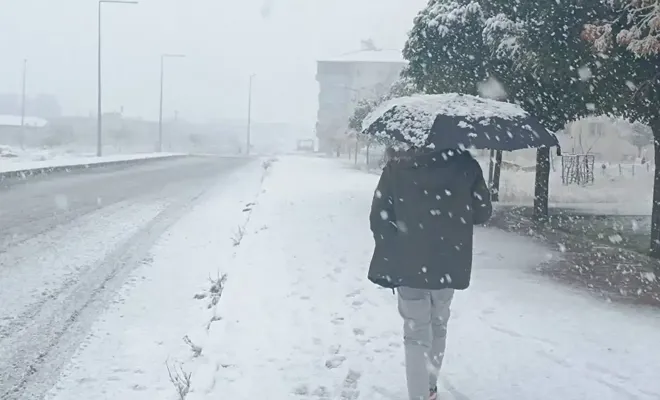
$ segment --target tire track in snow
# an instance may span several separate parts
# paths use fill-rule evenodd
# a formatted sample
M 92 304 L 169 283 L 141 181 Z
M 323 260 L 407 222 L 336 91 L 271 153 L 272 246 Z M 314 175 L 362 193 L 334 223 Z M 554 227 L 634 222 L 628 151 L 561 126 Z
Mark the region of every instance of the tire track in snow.
M 68 244 L 54 248 L 53 243 L 65 243 L 74 241 L 78 236 L 89 235 L 82 240 L 88 239 L 93 236 L 89 228 L 85 229 L 80 226 L 92 225 L 100 219 L 109 220 L 116 217 L 118 213 L 124 212 L 131 216 L 130 219 L 137 221 L 145 217 L 145 210 L 141 208 L 131 207 L 124 203 L 104 210 L 99 214 L 84 217 L 76 223 L 63 226 L 55 226 L 48 230 L 54 232 L 48 236 L 36 235 L 32 241 L 26 241 L 14 248 L 11 254 L 0 251 L 0 265 L 7 265 L 13 268 L 22 264 L 43 261 L 48 263 L 56 260 L 47 256 L 40 256 L 39 260 L 35 260 L 35 248 L 41 251 L 45 249 L 52 250 L 57 250 L 55 257 L 60 260 L 59 252 L 66 254 Z M 44 290 L 41 297 L 35 300 L 31 304 L 21 307 L 20 302 L 17 306 L 23 309 L 19 314 L 15 315 L 4 324 L 0 320 L 0 341 L 8 337 L 14 332 L 21 330 L 37 316 L 45 303 L 58 299 L 62 293 L 67 291 L 79 281 L 79 276 L 69 273 L 56 288 L 49 291 Z M 67 260 L 67 264 L 77 270 L 89 270 L 94 264 L 85 263 L 79 264 L 74 260 Z M 149 210 L 154 217 L 162 208 Z M 54 262 L 49 268 L 57 268 L 59 264 Z M 0 272 L 0 278 L 4 277 Z M 91 221 L 92 217 L 96 221 Z
M 109 196 L 114 201 L 101 205 L 99 213 L 109 213 L 100 227 L 97 213 L 77 215 L 72 225 L 86 221 L 77 236 L 68 234 L 66 225 L 38 236 L 2 255 L 8 268 L 0 269 L 0 282 L 4 288 L 1 292 L 8 301 L 3 303 L 4 320 L 0 316 L 0 326 L 12 324 L 12 329 L 4 329 L 4 337 L 0 337 L 0 400 L 41 399 L 58 378 L 61 370 L 78 348 L 100 311 L 111 301 L 135 267 L 148 262 L 151 248 L 167 229 L 185 213 L 195 200 L 204 194 L 224 174 L 244 164 L 244 160 L 231 160 L 220 158 L 199 158 L 117 173 L 113 171 L 86 176 L 70 176 L 44 181 L 37 186 L 25 187 L 23 192 L 13 194 L 16 206 L 20 207 L 22 198 L 36 200 L 32 193 L 41 195 L 42 206 L 52 199 L 52 193 L 61 192 L 61 182 L 68 183 L 66 192 L 73 192 L 74 210 L 83 212 L 88 202 L 97 203 L 97 195 Z M 139 219 L 137 214 L 122 211 L 116 200 L 125 200 L 144 214 Z M 23 214 L 18 216 L 17 222 L 26 217 L 32 221 L 38 221 Z M 42 226 L 29 226 L 32 234 Z M 44 295 L 42 287 L 52 288 Z M 11 296 L 9 289 L 16 291 L 17 296 Z M 36 301 L 41 305 L 30 308 Z M 30 251 L 28 247 L 40 243 Z M 41 295 L 49 297 L 42 302 Z M 24 315 L 17 321 L 17 315 Z
M 69 359 L 86 333 L 89 326 L 97 315 L 95 311 L 111 300 L 117 290 L 121 287 L 132 270 L 141 262 L 145 262 L 151 248 L 157 240 L 203 193 L 199 193 L 192 197 L 187 197 L 172 204 L 121 245 L 117 247 L 101 261 L 86 272 L 66 290 L 62 290 L 56 297 L 44 303 L 40 309 L 28 319 L 18 323 L 19 330 L 0 341 L 0 358 L 6 367 L 0 376 L 0 400 L 18 399 L 40 399 L 43 394 L 55 381 L 63 364 Z M 25 336 L 31 338 L 27 344 L 24 340 Z

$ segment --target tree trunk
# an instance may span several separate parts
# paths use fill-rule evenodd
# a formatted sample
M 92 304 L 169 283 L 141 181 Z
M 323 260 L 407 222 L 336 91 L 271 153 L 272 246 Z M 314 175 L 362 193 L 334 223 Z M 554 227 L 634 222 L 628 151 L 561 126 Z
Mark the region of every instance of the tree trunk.
M 546 147 L 537 149 L 534 202 L 533 216 L 536 221 L 545 221 L 548 217 L 548 202 L 549 186 L 550 164 L 550 149 Z
M 488 182 L 488 187 L 492 195 L 493 175 L 494 163 L 495 155 L 495 151 L 490 149 L 489 154 L 489 161 Z
M 651 124 L 654 140 L 654 163 L 655 167 L 654 176 L 653 201 L 652 206 L 650 255 L 655 258 L 660 258 L 660 119 L 655 119 Z
M 493 171 L 492 193 L 492 202 L 499 202 L 500 184 L 501 169 L 503 152 L 498 150 L 496 153 L 496 157 L 494 166 Z

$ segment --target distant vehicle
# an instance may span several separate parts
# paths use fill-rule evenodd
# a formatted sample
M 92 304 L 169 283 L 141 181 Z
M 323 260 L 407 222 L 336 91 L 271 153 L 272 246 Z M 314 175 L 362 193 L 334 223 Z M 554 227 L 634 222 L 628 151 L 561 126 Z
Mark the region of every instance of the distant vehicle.
M 300 151 L 314 152 L 315 150 L 315 141 L 312 139 L 301 139 L 297 141 L 297 150 Z

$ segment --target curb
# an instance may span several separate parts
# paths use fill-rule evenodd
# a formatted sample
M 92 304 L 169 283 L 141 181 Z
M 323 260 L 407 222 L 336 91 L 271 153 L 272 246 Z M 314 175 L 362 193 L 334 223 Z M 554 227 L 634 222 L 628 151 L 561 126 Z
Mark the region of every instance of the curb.
M 127 160 L 107 161 L 97 163 L 79 164 L 56 166 L 51 167 L 31 168 L 20 170 L 4 172 L 0 172 L 0 182 L 5 180 L 14 178 L 21 179 L 27 179 L 56 173 L 77 171 L 112 166 L 141 164 L 149 162 L 190 157 L 189 155 L 172 155 L 174 156 L 169 156 L 145 158 L 140 158 Z

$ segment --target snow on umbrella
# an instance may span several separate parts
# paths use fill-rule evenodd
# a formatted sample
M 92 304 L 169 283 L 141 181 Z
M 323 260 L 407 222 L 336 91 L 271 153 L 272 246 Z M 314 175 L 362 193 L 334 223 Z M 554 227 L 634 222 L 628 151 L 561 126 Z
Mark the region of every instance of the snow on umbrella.
M 538 120 L 514 104 L 481 98 L 475 96 L 451 93 L 453 94 L 424 95 L 396 98 L 384 103 L 367 116 L 362 124 L 363 134 L 372 135 L 385 142 L 394 141 L 397 146 L 409 148 L 449 149 L 464 148 L 487 149 L 509 151 L 532 148 L 560 146 L 557 137 L 545 129 Z

